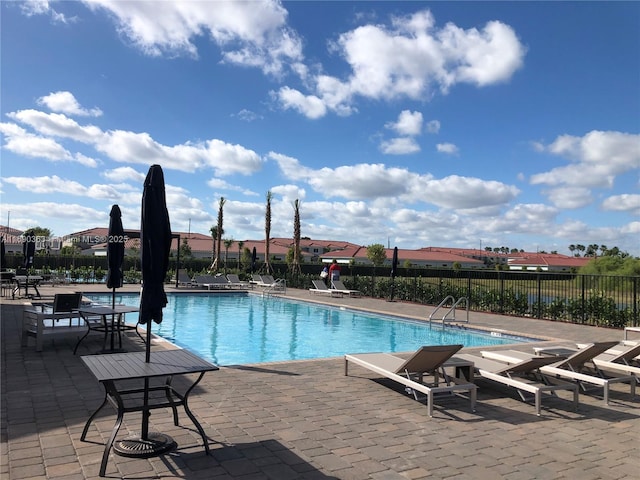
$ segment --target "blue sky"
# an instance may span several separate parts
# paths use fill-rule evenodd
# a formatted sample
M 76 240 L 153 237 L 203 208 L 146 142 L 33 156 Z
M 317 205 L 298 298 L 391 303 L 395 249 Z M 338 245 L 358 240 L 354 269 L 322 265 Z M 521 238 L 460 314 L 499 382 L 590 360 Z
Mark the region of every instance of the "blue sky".
M 220 196 L 224 198 L 224 237 L 240 240 L 264 238 L 264 210 L 267 191 L 273 194 L 271 236 L 292 237 L 293 201 L 301 200 L 302 236 L 410 248 L 441 246 L 476 248 L 488 246 L 566 252 L 570 244 L 614 246 L 640 256 L 640 2 L 174 2 L 97 1 L 79 2 L 1 2 L 1 190 L 0 223 L 16 228 L 47 227 L 58 237 L 87 228 L 107 226 L 111 204 L 120 205 L 125 228 L 139 228 L 142 185 L 149 166 L 158 162 L 164 169 L 172 229 L 207 234 L 216 221 Z

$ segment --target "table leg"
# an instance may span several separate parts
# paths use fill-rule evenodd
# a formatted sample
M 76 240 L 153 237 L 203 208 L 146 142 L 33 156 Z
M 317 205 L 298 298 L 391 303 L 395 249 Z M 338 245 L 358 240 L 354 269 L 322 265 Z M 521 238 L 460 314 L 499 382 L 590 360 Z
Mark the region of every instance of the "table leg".
M 201 380 L 203 377 L 205 372 L 201 372 L 198 378 L 189 388 L 185 393 L 183 400 L 183 404 L 185 411 L 193 423 L 196 427 L 201 436 L 203 441 L 206 454 L 209 455 L 210 451 L 207 438 L 203 428 L 198 421 L 189 408 L 188 403 L 188 398 L 190 393 Z
M 89 418 L 86 423 L 80 438 L 81 441 L 85 441 L 86 436 L 88 432 L 89 427 L 91 423 L 100 410 L 106 405 L 107 401 L 107 396 L 106 387 L 105 389 L 105 395 L 102 403 L 93 413 Z
M 103 453 L 99 475 L 103 478 L 105 475 L 107 462 L 108 460 L 109 454 L 122 423 L 124 414 L 124 404 L 113 382 L 107 382 L 105 385 L 105 389 L 108 395 L 109 395 L 117 402 L 117 418 L 108 441 L 105 445 L 105 449 Z
M 179 422 L 178 417 L 177 408 L 171 394 L 173 390 L 171 386 L 173 376 L 168 376 L 165 385 L 165 394 L 167 399 L 171 406 L 173 412 L 174 424 L 175 426 L 179 426 Z

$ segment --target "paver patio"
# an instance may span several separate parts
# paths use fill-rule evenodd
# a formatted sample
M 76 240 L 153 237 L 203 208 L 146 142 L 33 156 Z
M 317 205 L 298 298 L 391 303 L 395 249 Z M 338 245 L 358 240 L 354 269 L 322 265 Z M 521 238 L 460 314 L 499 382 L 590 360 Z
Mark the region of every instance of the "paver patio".
M 474 479 L 633 479 L 640 473 L 640 398 L 631 399 L 625 384 L 614 387 L 610 407 L 603 404 L 600 392 L 580 396 L 580 411 L 572 411 L 569 393 L 561 392 L 558 399 L 545 400 L 541 417 L 536 417 L 533 405 L 520 402 L 516 392 L 479 380 L 477 412 L 471 413 L 466 399 L 451 397 L 436 400 L 433 419 L 426 416 L 426 406 L 403 393 L 399 387 L 356 366 L 350 367 L 350 376 L 345 378 L 343 358 L 226 367 L 206 375 L 191 397 L 190 405 L 210 439 L 211 455 L 205 455 L 198 432 L 183 413 L 180 427 L 174 427 L 170 411 L 152 411 L 149 429 L 173 436 L 179 447 L 170 454 L 144 460 L 110 455 L 106 478 L 151 479 L 309 479 L 374 480 L 439 478 Z M 99 337 L 84 341 L 76 357 L 72 353 L 74 341 L 46 341 L 43 352 L 19 345 L 23 300 L 2 299 L 1 312 L 2 343 L 1 454 L 0 479 L 97 479 L 104 444 L 115 422 L 115 411 L 107 405 L 89 431 L 86 442 L 79 441 L 84 423 L 102 401 L 103 391 L 79 358 L 100 349 Z M 616 330 L 471 312 L 471 326 L 512 331 L 540 338 L 558 339 L 555 344 L 623 339 L 621 331 Z M 288 289 L 290 297 L 427 319 L 432 307 L 364 298 L 311 297 L 308 291 Z M 117 438 L 125 437 L 139 431 L 141 414 L 128 414 Z M 106 293 L 106 286 L 42 287 L 43 295 L 76 289 Z M 125 339 L 127 350 L 143 349 L 134 335 Z M 139 291 L 139 287 L 128 286 L 121 290 Z

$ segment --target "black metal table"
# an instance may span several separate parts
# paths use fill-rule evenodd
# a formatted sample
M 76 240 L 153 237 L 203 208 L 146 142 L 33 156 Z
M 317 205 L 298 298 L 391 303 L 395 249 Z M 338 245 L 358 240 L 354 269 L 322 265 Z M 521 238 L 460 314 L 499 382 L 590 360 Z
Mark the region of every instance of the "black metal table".
M 123 305 L 107 306 L 97 305 L 80 307 L 79 313 L 85 321 L 88 329 L 85 335 L 79 339 L 74 349 L 74 355 L 80 343 L 88 336 L 91 331 L 104 332 L 103 352 L 116 352 L 115 345 L 115 335 L 117 334 L 119 343 L 117 348 L 122 349 L 122 332 L 126 330 L 135 330 L 136 326 L 127 326 L 124 319 L 126 313 L 131 313 L 138 312 L 140 308 Z M 107 351 L 107 340 L 110 335 L 110 349 Z M 96 317 L 101 320 L 95 321 Z
M 145 362 L 145 352 L 137 352 L 118 354 L 81 356 L 81 358 L 93 375 L 105 388 L 105 397 L 102 403 L 86 422 L 80 439 L 84 442 L 91 422 L 108 401 L 117 409 L 117 417 L 111 435 L 105 446 L 100 469 L 100 476 L 104 476 L 111 447 L 120 455 L 134 457 L 149 457 L 164 453 L 176 445 L 166 434 L 150 433 L 147 438 L 126 439 L 121 441 L 114 448 L 114 442 L 123 420 L 124 414 L 130 412 L 143 412 L 148 414 L 149 410 L 171 407 L 173 411 L 174 425 L 178 426 L 177 406 L 183 406 L 187 415 L 196 427 L 203 441 L 206 454 L 210 452 L 208 443 L 204 430 L 189 408 L 188 403 L 189 395 L 207 372 L 216 371 L 219 367 L 183 349 L 151 352 L 149 364 Z M 196 379 L 188 387 L 184 393 L 178 392 L 171 384 L 174 375 L 198 374 Z M 166 377 L 164 385 L 144 388 L 130 388 L 131 381 L 125 387 L 117 383 L 127 380 L 144 380 L 147 386 L 149 378 Z M 161 442 L 169 447 L 161 451 L 145 450 L 145 444 L 153 444 L 159 436 L 164 437 Z M 154 399 L 140 403 L 140 393 L 146 393 L 143 398 L 147 399 L 147 394 L 152 391 L 165 393 L 163 399 Z

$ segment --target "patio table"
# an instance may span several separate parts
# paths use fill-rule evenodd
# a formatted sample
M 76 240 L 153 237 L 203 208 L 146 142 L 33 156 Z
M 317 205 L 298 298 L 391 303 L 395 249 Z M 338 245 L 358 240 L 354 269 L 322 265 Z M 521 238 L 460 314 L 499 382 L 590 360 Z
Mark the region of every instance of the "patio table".
M 24 289 L 24 297 L 27 298 L 35 298 L 33 297 L 41 298 L 41 295 L 38 289 L 38 287 L 43 278 L 42 276 L 34 275 L 16 275 L 14 278 L 15 286 L 12 293 L 12 297 L 14 300 L 17 293 L 20 298 L 20 291 Z M 35 294 L 29 294 L 29 287 L 31 287 L 35 290 Z
M 100 468 L 100 476 L 105 476 L 106 467 L 111 447 L 120 455 L 131 457 L 158 455 L 176 446 L 170 437 L 156 433 L 149 434 L 149 439 L 142 438 L 134 440 L 124 439 L 114 446 L 114 442 L 123 420 L 124 414 L 130 412 L 143 412 L 148 414 L 149 410 L 171 407 L 173 411 L 174 425 L 178 426 L 178 418 L 177 407 L 182 405 L 186 413 L 197 429 L 203 441 L 206 454 L 210 452 L 209 446 L 204 430 L 189 408 L 188 403 L 189 395 L 201 380 L 206 372 L 219 370 L 219 367 L 183 349 L 150 352 L 150 362 L 145 362 L 145 352 L 134 352 L 118 354 L 81 356 L 81 358 L 92 374 L 104 386 L 105 394 L 103 402 L 87 421 L 80 438 L 84 442 L 91 423 L 101 409 L 109 402 L 117 409 L 117 417 L 109 439 L 105 445 Z M 198 374 L 182 394 L 172 386 L 172 376 L 188 374 Z M 145 442 L 150 443 L 157 441 L 159 436 L 169 447 L 162 451 L 139 454 Z M 148 379 L 165 376 L 165 384 L 148 388 Z M 165 395 L 141 403 L 140 394 L 145 393 L 144 398 L 148 399 L 148 392 L 161 392 Z M 126 380 L 131 381 L 145 380 L 146 388 L 131 388 L 131 382 L 122 382 Z
M 128 330 L 135 330 L 137 326 L 132 326 L 126 325 L 124 318 L 126 313 L 131 313 L 138 312 L 140 308 L 124 305 L 106 306 L 100 305 L 84 306 L 79 309 L 80 316 L 84 319 L 88 329 L 85 335 L 79 339 L 74 349 L 74 355 L 80 343 L 88 336 L 91 331 L 104 332 L 103 353 L 108 351 L 112 353 L 119 351 L 115 349 L 115 335 L 118 335 L 120 353 L 122 348 L 122 332 Z M 110 349 L 107 351 L 107 340 L 110 334 Z M 99 318 L 100 320 L 96 322 L 94 318 Z

